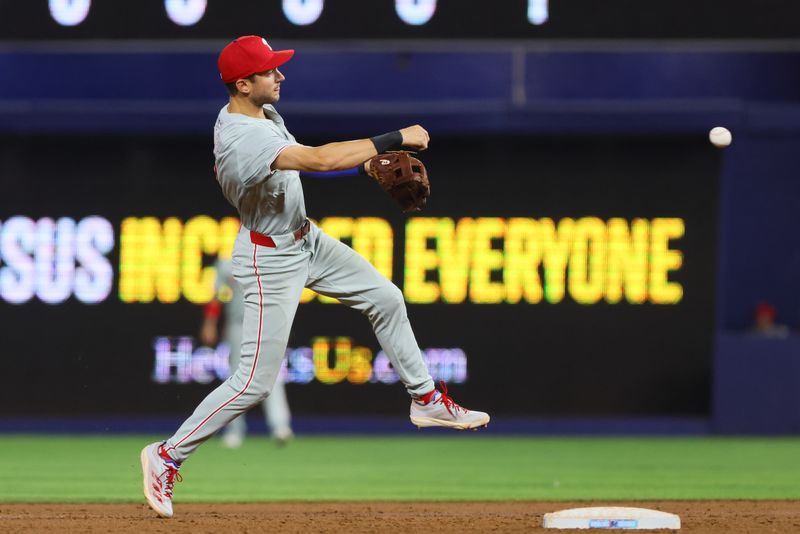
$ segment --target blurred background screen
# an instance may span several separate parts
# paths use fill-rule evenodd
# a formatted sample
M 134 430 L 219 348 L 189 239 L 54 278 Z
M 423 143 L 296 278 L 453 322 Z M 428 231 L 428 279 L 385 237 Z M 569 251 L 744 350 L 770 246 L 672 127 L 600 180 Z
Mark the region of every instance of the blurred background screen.
M 409 315 L 434 376 L 457 384 L 465 399 L 493 389 L 490 407 L 496 414 L 578 415 L 707 414 L 709 408 L 711 335 L 713 320 L 717 182 L 720 164 L 719 152 L 694 136 L 561 136 L 499 136 L 481 140 L 455 137 L 436 142 L 425 157 L 433 182 L 433 195 L 425 211 L 406 219 L 377 187 L 361 177 L 305 180 L 308 213 L 325 229 L 368 257 L 405 292 Z M 16 377 L 1 392 L 9 401 L 34 388 L 38 393 L 23 404 L 3 403 L 13 413 L 160 412 L 165 404 L 189 411 L 208 389 L 205 384 L 225 376 L 225 348 L 202 348 L 196 340 L 203 305 L 215 295 L 209 284 L 214 258 L 228 255 L 238 225 L 213 176 L 209 137 L 29 137 L 3 140 L 3 159 L 14 202 L 3 207 L 0 297 L 14 304 L 14 326 L 3 335 L 3 352 L 20 356 L 5 359 L 6 375 Z M 296 412 L 392 412 L 403 393 L 392 370 L 365 320 L 339 305 L 312 296 L 299 310 L 287 355 L 286 378 Z

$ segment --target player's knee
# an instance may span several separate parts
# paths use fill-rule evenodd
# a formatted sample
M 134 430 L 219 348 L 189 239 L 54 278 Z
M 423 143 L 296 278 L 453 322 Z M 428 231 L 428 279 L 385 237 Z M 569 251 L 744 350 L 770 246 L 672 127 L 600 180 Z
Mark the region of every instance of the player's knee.
M 263 402 L 270 394 L 272 389 L 266 388 L 264 389 L 259 390 L 255 401 L 254 404 L 257 404 Z
M 393 284 L 388 284 L 381 290 L 378 307 L 379 307 L 381 313 L 391 315 L 399 313 L 405 313 L 405 303 L 403 294 L 398 287 Z
M 267 384 L 251 383 L 243 394 L 245 398 L 246 403 L 251 406 L 261 402 L 269 396 L 271 389 Z

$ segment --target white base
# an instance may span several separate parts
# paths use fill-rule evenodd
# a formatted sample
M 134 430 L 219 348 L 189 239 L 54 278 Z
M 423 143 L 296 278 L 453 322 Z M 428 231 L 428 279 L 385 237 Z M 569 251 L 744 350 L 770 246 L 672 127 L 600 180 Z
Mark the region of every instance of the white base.
M 680 529 L 680 518 L 675 514 L 642 508 L 624 507 L 589 507 L 564 510 L 544 515 L 544 528 L 569 529 Z

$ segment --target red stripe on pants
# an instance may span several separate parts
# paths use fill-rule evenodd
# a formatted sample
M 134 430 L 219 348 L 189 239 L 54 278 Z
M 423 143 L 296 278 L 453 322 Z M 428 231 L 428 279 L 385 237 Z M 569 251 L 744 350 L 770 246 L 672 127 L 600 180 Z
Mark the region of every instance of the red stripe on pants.
M 216 409 L 209 415 L 188 434 L 168 450 L 173 450 L 177 447 L 205 424 L 209 419 L 215 415 L 222 409 L 242 395 L 247 389 L 251 383 L 255 372 L 259 355 L 261 344 L 261 336 L 263 320 L 263 293 L 257 266 L 257 250 L 258 246 L 254 244 L 253 265 L 259 289 L 259 324 L 256 350 L 252 367 L 248 380 L 243 389 Z

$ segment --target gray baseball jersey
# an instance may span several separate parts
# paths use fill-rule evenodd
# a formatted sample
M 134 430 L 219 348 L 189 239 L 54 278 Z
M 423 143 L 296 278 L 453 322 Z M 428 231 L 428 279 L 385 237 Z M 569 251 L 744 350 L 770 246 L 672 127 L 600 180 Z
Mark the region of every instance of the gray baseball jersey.
M 226 107 L 221 110 L 215 129 L 215 148 L 217 176 L 226 198 L 240 211 L 242 225 L 233 248 L 233 272 L 243 291 L 244 313 L 240 365 L 231 376 L 207 396 L 167 443 L 165 449 L 176 461 L 182 462 L 202 443 L 230 421 L 270 394 L 281 366 L 302 289 L 308 287 L 324 295 L 339 299 L 342 303 L 363 313 L 371 323 L 379 342 L 410 395 L 417 398 L 433 390 L 434 386 L 408 321 L 402 292 L 352 249 L 312 225 L 307 233 L 297 232 L 304 227 L 306 214 L 299 174 L 294 171 L 272 171 L 272 164 L 282 150 L 296 142 L 273 107 L 264 105 L 264 119 L 229 113 Z
M 301 181 L 297 171 L 270 170 L 273 162 L 285 147 L 298 143 L 286 128 L 283 120 L 271 105 L 264 105 L 264 113 L 270 120 L 257 119 L 237 113 L 229 113 L 226 105 L 220 112 L 214 128 L 214 153 L 216 161 L 217 178 L 228 201 L 239 210 L 242 225 L 249 229 L 265 235 L 286 234 L 300 228 L 306 218 L 304 199 Z

